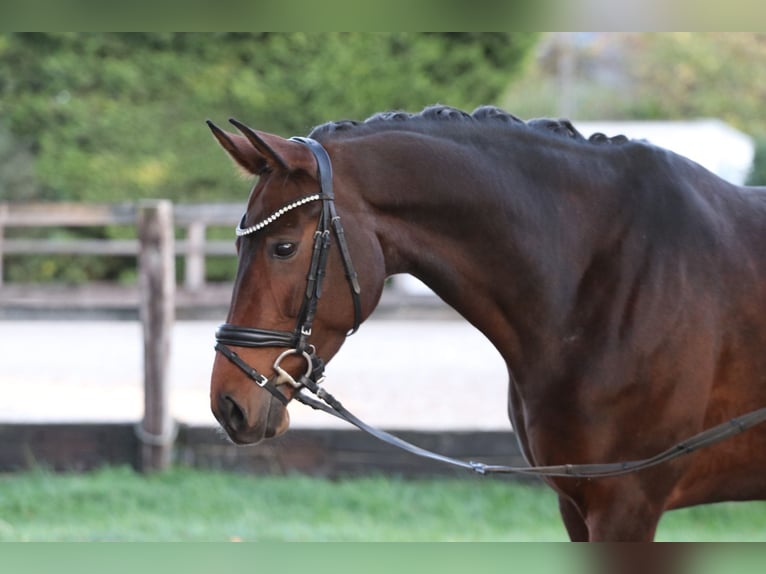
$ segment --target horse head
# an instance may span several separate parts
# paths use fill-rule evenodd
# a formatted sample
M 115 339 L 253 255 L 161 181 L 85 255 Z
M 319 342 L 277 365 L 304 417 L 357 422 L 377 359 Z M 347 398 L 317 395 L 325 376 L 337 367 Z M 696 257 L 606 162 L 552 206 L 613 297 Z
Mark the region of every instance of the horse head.
M 338 188 L 341 210 L 336 209 L 332 167 L 327 151 L 317 141 L 299 138 L 289 139 L 254 130 L 231 119 L 242 135 L 229 133 L 207 122 L 219 143 L 244 172 L 258 177 L 237 230 L 238 267 L 227 322 L 217 331 L 217 352 L 211 378 L 211 408 L 216 418 L 235 443 L 249 444 L 284 433 L 290 423 L 286 406 L 303 384 L 320 382 L 324 363 L 338 351 L 349 332 L 355 331 L 378 302 L 385 274 L 381 249 L 354 196 Z M 363 281 L 357 277 L 355 263 L 365 270 Z

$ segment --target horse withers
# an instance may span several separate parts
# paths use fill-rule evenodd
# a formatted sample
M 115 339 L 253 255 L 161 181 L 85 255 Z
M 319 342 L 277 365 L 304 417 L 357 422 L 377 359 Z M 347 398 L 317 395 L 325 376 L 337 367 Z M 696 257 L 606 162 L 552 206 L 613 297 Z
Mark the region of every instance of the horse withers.
M 489 338 L 509 365 L 509 415 L 527 461 L 533 466 L 622 462 L 650 457 L 695 434 L 766 404 L 766 194 L 762 189 L 733 186 L 681 156 L 641 141 L 605 137 L 585 138 L 568 122 L 556 120 L 523 121 L 494 107 L 482 107 L 471 113 L 435 105 L 417 114 L 380 113 L 362 122 L 334 122 L 316 127 L 307 138 L 286 139 L 233 122 L 240 135 L 209 125 L 220 144 L 246 173 L 258 176 L 237 231 L 238 269 L 227 323 L 220 328 L 211 384 L 211 409 L 234 443 L 249 444 L 284 433 L 290 423 L 286 405 L 304 384 L 315 383 L 346 338 L 376 308 L 386 276 L 407 272 L 421 279 Z M 646 470 L 612 478 L 549 477 L 544 480 L 558 493 L 561 514 L 571 540 L 651 540 L 665 510 L 715 501 L 761 499 L 766 495 L 766 429 L 761 425 L 721 443 Z

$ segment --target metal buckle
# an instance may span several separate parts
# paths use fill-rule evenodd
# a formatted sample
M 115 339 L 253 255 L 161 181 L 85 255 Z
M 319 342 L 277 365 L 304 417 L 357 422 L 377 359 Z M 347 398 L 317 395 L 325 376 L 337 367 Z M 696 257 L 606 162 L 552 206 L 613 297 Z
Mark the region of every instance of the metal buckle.
M 295 349 L 288 349 L 279 355 L 275 361 L 273 367 L 274 370 L 277 374 L 276 385 L 287 383 L 297 389 L 301 388 L 303 384 L 297 381 L 286 371 L 282 368 L 280 366 L 281 361 L 287 356 L 293 354 L 298 355 L 302 355 L 308 365 L 304 377 L 308 378 L 311 375 L 313 368 L 311 357 L 308 352 Z

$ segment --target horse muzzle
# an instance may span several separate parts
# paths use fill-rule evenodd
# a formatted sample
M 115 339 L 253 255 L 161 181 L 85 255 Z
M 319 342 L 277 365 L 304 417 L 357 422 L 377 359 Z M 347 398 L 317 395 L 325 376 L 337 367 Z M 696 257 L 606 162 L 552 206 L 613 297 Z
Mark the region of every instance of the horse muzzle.
M 252 383 L 243 385 L 239 377 L 232 379 L 232 374 L 223 375 L 224 383 L 215 387 L 211 395 L 211 408 L 216 418 L 233 442 L 240 444 L 252 444 L 283 434 L 289 426 L 289 416 L 286 406 L 306 382 L 313 382 L 315 377 L 321 380 L 323 373 L 323 363 L 314 353 L 313 347 L 308 347 L 309 351 L 299 351 L 293 348 L 286 349 L 276 357 L 272 366 L 273 375 L 269 378 L 249 364 L 219 338 L 215 348 L 232 365 Z M 233 340 L 241 346 L 248 346 L 243 342 Z
M 255 444 L 265 439 L 273 438 L 282 434 L 288 429 L 290 420 L 288 411 L 283 403 L 272 396 L 261 393 L 251 387 L 248 393 L 243 396 L 238 396 L 233 393 L 223 392 L 218 393 L 211 402 L 211 408 L 215 417 L 234 444 L 245 445 Z

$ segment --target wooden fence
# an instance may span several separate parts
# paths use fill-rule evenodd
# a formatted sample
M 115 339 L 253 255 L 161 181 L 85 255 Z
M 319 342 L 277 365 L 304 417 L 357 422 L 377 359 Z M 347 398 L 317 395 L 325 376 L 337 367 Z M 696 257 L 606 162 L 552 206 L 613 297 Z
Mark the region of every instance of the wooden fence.
M 173 462 L 190 467 L 245 472 L 257 474 L 301 474 L 334 478 L 384 474 L 412 478 L 443 476 L 474 478 L 474 474 L 470 471 L 412 455 L 356 430 L 336 429 L 293 429 L 254 448 L 244 448 L 223 440 L 217 430 L 210 427 L 180 425 L 172 452 Z M 0 424 L 0 472 L 15 472 L 41 467 L 64 471 L 84 471 L 108 465 L 130 465 L 140 468 L 142 446 L 131 424 Z M 453 457 L 487 463 L 522 466 L 526 464 L 515 436 L 511 431 L 395 431 L 398 436 L 428 449 Z M 494 475 L 497 480 L 539 480 L 521 475 Z M 490 474 L 481 480 L 490 480 Z
M 18 239 L 5 237 L 5 229 L 18 228 L 124 226 L 137 227 L 142 203 L 102 204 L 60 203 L 0 203 L 0 287 L 3 283 L 3 259 L 7 255 L 53 254 L 138 256 L 140 249 L 140 240 L 94 239 Z M 173 204 L 173 227 L 184 229 L 184 238 L 174 241 L 175 255 L 184 257 L 185 263 L 184 287 L 192 291 L 202 289 L 205 283 L 205 256 L 233 256 L 235 252 L 233 240 L 209 240 L 206 236 L 207 228 L 213 226 L 234 226 L 241 216 L 243 205 L 239 203 L 222 203 L 218 204 Z
M 177 430 L 169 413 L 168 394 L 168 361 L 175 310 L 175 255 L 186 257 L 185 287 L 191 290 L 201 289 L 205 281 L 205 256 L 210 255 L 234 255 L 233 241 L 206 241 L 206 227 L 213 225 L 234 225 L 242 209 L 241 205 L 221 204 L 174 205 L 168 201 L 159 200 L 127 204 L 100 205 L 46 203 L 26 204 L 0 203 L 0 287 L 2 283 L 2 260 L 8 254 L 128 255 L 137 257 L 140 299 L 139 308 L 144 344 L 144 417 L 135 430 L 141 444 L 139 465 L 144 471 L 161 470 L 170 464 Z M 105 226 L 112 225 L 133 226 L 136 230 L 136 240 L 82 239 L 65 240 L 4 238 L 6 228 L 82 227 Z M 185 239 L 175 241 L 176 227 L 186 228 Z
M 295 430 L 256 449 L 243 449 L 225 442 L 214 429 L 176 425 L 169 413 L 167 360 L 174 314 L 176 256 L 185 258 L 184 289 L 202 291 L 205 284 L 205 256 L 235 256 L 234 240 L 212 241 L 205 236 L 208 226 L 234 226 L 241 216 L 242 204 L 172 204 L 166 201 L 149 201 L 132 204 L 95 205 L 66 203 L 0 203 L 0 280 L 4 256 L 42 254 L 136 256 L 139 279 L 139 315 L 143 329 L 144 351 L 144 416 L 138 425 L 0 424 L 0 473 L 41 465 L 57 469 L 81 470 L 107 464 L 132 464 L 145 471 L 160 470 L 174 461 L 195 466 L 265 472 L 300 472 L 330 476 L 384 472 L 410 476 L 455 473 L 453 469 L 406 454 L 354 430 Z M 514 437 L 507 433 L 403 433 L 403 437 L 448 455 L 460 457 L 476 456 L 487 462 L 521 461 Z M 34 239 L 7 237 L 4 230 L 15 228 L 94 227 L 115 225 L 135 228 L 135 240 L 85 239 Z M 412 312 L 408 304 L 396 298 L 392 310 Z M 442 303 L 434 297 L 439 306 L 436 313 L 444 313 Z

